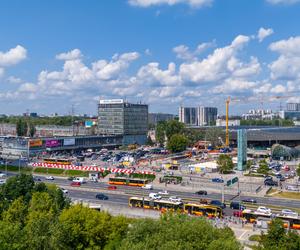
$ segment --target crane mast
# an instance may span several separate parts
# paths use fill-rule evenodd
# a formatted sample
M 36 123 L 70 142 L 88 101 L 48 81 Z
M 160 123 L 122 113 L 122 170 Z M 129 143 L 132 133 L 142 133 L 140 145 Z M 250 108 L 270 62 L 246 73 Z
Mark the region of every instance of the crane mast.
M 228 97 L 226 101 L 226 136 L 225 145 L 228 149 L 229 145 L 229 130 L 228 126 L 229 118 L 229 109 L 230 97 Z

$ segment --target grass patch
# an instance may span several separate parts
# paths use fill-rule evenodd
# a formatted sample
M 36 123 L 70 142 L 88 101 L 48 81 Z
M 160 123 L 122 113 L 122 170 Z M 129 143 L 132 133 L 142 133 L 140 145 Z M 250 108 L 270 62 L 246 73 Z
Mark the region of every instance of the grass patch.
M 255 234 L 253 235 L 252 235 L 249 237 L 249 241 L 254 241 L 259 242 L 261 239 L 261 235 L 257 235 Z
M 52 174 L 59 175 L 63 174 L 64 170 L 65 171 L 64 169 L 60 169 L 48 168 L 49 169 L 45 168 L 35 168 L 34 172 L 37 173 Z
M 8 165 L 7 167 L 7 171 L 16 172 L 20 171 L 19 170 L 19 167 L 18 166 L 14 166 Z M 32 170 L 32 168 L 30 167 L 20 167 L 21 172 L 31 172 Z M 1 171 L 6 171 L 6 167 L 3 165 L 1 165 L 0 168 Z
M 89 176 L 89 172 L 82 171 L 78 170 L 66 170 L 65 173 L 65 175 L 70 176 L 78 176 L 87 177 Z
M 281 193 L 274 194 L 272 197 L 286 198 L 295 199 L 300 199 L 300 192 L 279 192 Z
M 278 190 L 271 188 L 270 187 L 266 193 L 268 195 L 272 195 L 277 192 L 278 192 Z
M 247 173 L 249 174 L 244 174 L 244 176 L 253 177 L 264 177 L 264 175 L 263 174 L 259 174 L 258 172 L 258 174 L 254 173 Z

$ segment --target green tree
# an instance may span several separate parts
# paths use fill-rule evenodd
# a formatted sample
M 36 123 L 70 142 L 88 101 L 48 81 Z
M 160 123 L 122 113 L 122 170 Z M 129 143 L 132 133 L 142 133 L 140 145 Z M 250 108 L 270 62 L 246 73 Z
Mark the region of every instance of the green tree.
M 123 240 L 119 249 L 124 250 L 142 250 L 146 249 L 157 250 L 165 250 L 174 249 L 178 250 L 195 249 L 201 250 L 214 249 L 220 249 L 237 250 L 241 248 L 233 233 L 229 228 L 225 229 L 219 229 L 215 228 L 206 220 L 202 218 L 189 217 L 184 215 L 168 215 L 163 217 L 159 220 L 145 219 L 138 220 L 132 223 L 124 240 Z
M 300 249 L 300 238 L 299 234 L 292 232 L 290 232 L 286 233 L 281 219 L 276 219 L 271 222 L 267 234 L 262 234 L 258 249 L 273 250 L 296 250 Z
M 185 128 L 183 132 L 184 135 L 188 138 L 189 142 L 189 143 L 193 145 L 194 144 L 200 140 L 205 140 L 205 134 L 206 132 L 202 130 L 197 129 Z
M 224 174 L 229 173 L 233 170 L 234 166 L 231 156 L 225 154 L 221 154 L 221 156 L 220 154 L 217 160 L 217 165 L 218 163 L 220 173 Z
M 297 175 L 300 177 L 300 164 L 299 164 L 296 170 Z
M 249 170 L 254 163 L 252 160 L 248 160 L 246 163 L 246 169 Z
M 18 136 L 26 136 L 27 134 L 28 127 L 27 123 L 24 119 L 20 118 L 16 121 L 16 131 Z
M 269 167 L 265 159 L 263 161 L 262 159 L 259 163 L 259 169 L 258 167 L 257 172 L 262 174 L 267 175 L 269 172 Z
M 168 140 L 167 145 L 167 149 L 171 151 L 172 153 L 181 152 L 185 150 L 188 144 L 188 139 L 183 135 L 179 134 L 175 134 Z
M 165 141 L 165 134 L 166 122 L 162 121 L 161 122 L 157 122 L 159 123 L 157 124 L 155 132 L 156 142 L 160 144 L 160 146 L 164 146 L 163 145 Z
M 205 139 L 208 141 L 210 141 L 213 147 L 220 146 L 222 146 L 222 140 L 224 143 L 225 137 L 225 132 L 220 128 L 212 127 L 207 129 L 205 135 Z
M 29 123 L 29 135 L 30 137 L 34 137 L 35 133 L 36 133 L 36 129 L 33 123 Z
M 147 139 L 147 145 L 151 146 L 154 145 L 154 144 L 150 136 L 148 136 Z
M 182 123 L 176 120 L 170 120 L 166 122 L 165 133 L 168 140 L 170 140 L 171 137 L 176 134 L 182 134 L 185 127 L 186 126 Z

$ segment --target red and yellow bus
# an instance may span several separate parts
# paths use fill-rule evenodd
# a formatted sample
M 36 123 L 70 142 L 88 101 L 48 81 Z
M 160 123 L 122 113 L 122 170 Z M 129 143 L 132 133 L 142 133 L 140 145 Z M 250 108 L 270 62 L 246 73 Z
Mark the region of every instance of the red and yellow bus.
M 188 214 L 199 216 L 203 216 L 211 218 L 216 218 L 216 217 L 220 218 L 223 216 L 223 212 L 221 207 L 205 204 L 186 203 L 185 205 L 184 203 L 184 212 Z
M 160 199 L 158 200 L 154 200 L 147 197 L 130 197 L 129 200 L 129 205 L 130 207 L 139 208 L 149 209 L 160 210 L 161 212 L 172 211 L 180 211 L 180 213 L 183 209 L 183 203 L 181 202 L 174 202 L 167 200 Z
M 66 165 L 70 165 L 72 164 L 71 160 L 65 159 L 48 158 L 45 158 L 44 160 L 43 158 L 43 162 L 49 164 L 53 164 Z
M 144 186 L 149 183 L 149 180 L 145 179 L 130 178 L 122 177 L 112 177 L 111 179 L 110 177 L 108 183 L 111 185 L 119 185 L 136 186 L 140 187 Z

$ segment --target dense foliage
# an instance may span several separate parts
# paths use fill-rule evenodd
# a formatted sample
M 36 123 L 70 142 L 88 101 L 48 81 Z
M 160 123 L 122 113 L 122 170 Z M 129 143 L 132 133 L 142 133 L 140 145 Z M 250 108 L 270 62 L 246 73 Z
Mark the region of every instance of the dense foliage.
M 292 120 L 282 119 L 274 119 L 272 120 L 242 120 L 240 121 L 240 125 L 245 126 L 294 126 L 294 124 Z
M 181 152 L 185 150 L 188 144 L 188 140 L 184 135 L 178 134 L 173 134 L 169 140 L 168 139 L 167 145 L 167 149 L 171 151 L 172 153 Z
M 229 173 L 233 170 L 234 166 L 231 156 L 223 154 L 219 155 L 219 156 L 217 160 L 217 165 L 218 163 L 220 173 L 225 174 Z
M 69 200 L 64 196 L 62 191 L 54 185 L 46 185 L 41 182 L 35 184 L 31 175 L 20 174 L 20 176 L 12 177 L 0 189 L 1 198 L 0 223 L 0 249 L 25 250 L 53 250 L 93 249 L 116 250 L 121 249 L 126 250 L 139 249 L 148 250 L 183 249 L 226 249 L 231 250 L 240 249 L 240 245 L 235 238 L 233 233 L 229 228 L 221 229 L 214 228 L 207 220 L 183 215 L 163 215 L 160 220 L 144 219 L 129 219 L 122 216 L 112 216 L 105 212 L 101 212 L 79 205 L 70 206 Z
M 261 160 L 259 163 L 259 169 L 258 167 L 257 172 L 262 174 L 267 175 L 269 171 L 269 167 L 267 162 L 265 161 L 267 160 Z
M 298 233 L 290 231 L 288 232 L 285 231 L 282 220 L 278 219 L 274 219 L 271 224 L 269 228 L 267 234 L 262 234 L 260 238 L 259 246 L 255 249 L 264 250 L 299 250 L 300 248 L 300 237 Z
M 173 135 L 178 134 L 183 134 L 185 126 L 184 124 L 176 120 L 170 120 L 168 121 L 163 121 L 158 123 L 156 127 L 156 141 L 161 145 L 163 145 L 166 139 L 169 141 Z

